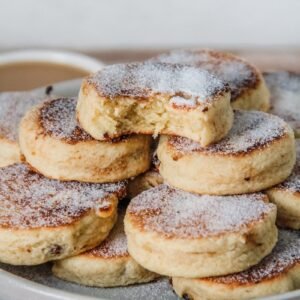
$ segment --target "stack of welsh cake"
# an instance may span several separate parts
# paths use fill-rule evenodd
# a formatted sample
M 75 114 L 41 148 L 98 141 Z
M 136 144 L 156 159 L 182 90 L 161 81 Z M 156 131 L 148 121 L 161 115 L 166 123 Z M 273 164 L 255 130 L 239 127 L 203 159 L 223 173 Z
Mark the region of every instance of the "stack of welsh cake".
M 16 265 L 34 265 L 54 260 L 53 273 L 60 278 L 91 286 L 119 286 L 151 281 L 160 276 L 170 276 L 175 293 L 186 299 L 247 299 L 285 292 L 299 287 L 300 229 L 300 169 L 296 160 L 295 139 L 292 127 L 279 117 L 266 112 L 270 109 L 270 92 L 261 73 L 252 65 L 234 55 L 210 50 L 177 50 L 143 62 L 108 66 L 83 80 L 78 98 L 59 98 L 48 95 L 41 99 L 32 93 L 5 93 L 0 95 L 0 130 L 1 134 L 0 155 L 1 168 L 0 185 L 0 261 Z M 277 106 L 296 111 L 300 103 L 275 90 L 282 91 L 280 75 L 272 73 L 265 75 L 274 103 L 273 112 L 282 115 Z M 289 74 L 284 80 L 289 83 L 294 75 Z M 126 197 L 127 189 L 132 199 L 119 201 Z M 18 139 L 16 133 L 19 121 Z

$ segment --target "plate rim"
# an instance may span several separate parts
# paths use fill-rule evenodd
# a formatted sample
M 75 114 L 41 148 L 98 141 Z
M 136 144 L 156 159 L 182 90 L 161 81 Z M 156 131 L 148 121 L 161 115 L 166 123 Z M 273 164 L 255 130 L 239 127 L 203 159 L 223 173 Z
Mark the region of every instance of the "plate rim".
M 22 277 L 0 268 L 0 287 L 3 281 L 4 284 L 11 283 L 8 285 L 14 285 L 14 289 L 17 287 L 19 291 L 25 290 L 31 293 L 35 293 L 37 295 L 42 295 L 48 297 L 52 297 L 53 300 L 75 300 L 73 299 L 80 300 L 96 300 L 94 299 L 103 300 L 108 300 L 102 297 L 101 298 L 97 297 L 82 295 L 78 295 L 74 293 L 59 289 L 60 288 L 51 287 Z M 1 296 L 1 291 L 0 294 Z

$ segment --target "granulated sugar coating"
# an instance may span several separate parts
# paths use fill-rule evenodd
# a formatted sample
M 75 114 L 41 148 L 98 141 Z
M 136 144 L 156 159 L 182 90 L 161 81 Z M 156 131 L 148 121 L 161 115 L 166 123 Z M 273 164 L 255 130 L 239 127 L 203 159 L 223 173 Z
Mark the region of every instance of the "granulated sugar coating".
M 46 96 L 41 96 L 34 92 L 5 92 L 0 94 L 0 136 L 8 139 L 12 141 L 16 141 L 18 134 L 18 128 L 20 121 L 27 111 L 33 106 L 45 100 Z
M 264 75 L 267 85 L 270 90 L 271 96 L 271 113 L 279 116 L 289 123 L 294 130 L 298 131 L 299 135 L 300 133 L 300 74 L 296 74 L 291 72 L 286 72 L 282 71 L 280 72 L 275 72 L 265 73 Z
M 43 176 L 33 172 L 25 164 L 16 164 L 8 167 L 0 168 L 0 227 L 10 227 L 19 229 L 45 227 L 52 227 L 70 224 L 85 213 L 93 209 L 97 211 L 102 209 L 107 209 L 110 204 L 108 197 L 114 195 L 119 198 L 125 197 L 126 186 L 125 182 L 106 184 L 95 184 L 75 182 L 62 182 L 45 178 Z
M 247 270 L 242 272 L 230 275 L 218 277 L 207 278 L 203 279 L 219 283 L 226 284 L 245 284 L 254 283 L 258 283 L 264 280 L 268 280 L 281 275 L 296 265 L 300 263 L 300 231 L 284 230 L 279 230 L 279 238 L 277 243 L 275 247 L 270 254 L 261 261 L 258 265 L 254 266 Z
M 88 78 L 89 83 L 96 86 L 98 93 L 105 97 L 112 98 L 120 96 L 136 98 L 146 98 L 153 95 L 163 93 L 173 96 L 179 96 L 187 101 L 190 106 L 194 106 L 198 103 L 206 102 L 214 99 L 214 96 L 228 91 L 228 87 L 224 84 L 222 80 L 218 79 L 206 70 L 201 70 L 195 67 L 161 63 L 146 63 L 119 64 L 106 67 Z
M 73 98 L 58 98 L 45 102 L 40 111 L 40 124 L 45 132 L 55 138 L 60 139 L 72 144 L 73 143 L 84 141 L 97 141 L 81 128 L 78 123 L 76 119 L 76 109 L 77 99 Z M 130 141 L 129 136 L 125 135 L 118 138 L 111 139 L 106 141 L 101 141 L 101 143 L 114 143 Z
M 59 98 L 46 102 L 43 106 L 40 111 L 40 119 L 41 125 L 47 134 L 49 134 L 59 139 L 63 139 L 69 142 L 75 142 L 89 140 L 94 140 L 91 136 L 82 129 L 79 126 L 76 119 L 76 108 L 77 100 L 74 98 Z
M 276 186 L 274 187 L 276 188 L 283 189 L 293 193 L 300 193 L 300 140 L 298 139 L 296 139 L 296 150 L 297 154 L 296 163 L 293 170 L 292 174 L 283 182 Z
M 161 55 L 149 61 L 157 61 L 167 63 L 180 64 L 196 66 L 211 73 L 229 85 L 231 92 L 231 100 L 237 99 L 243 92 L 256 86 L 260 80 L 256 69 L 251 65 L 245 61 L 237 57 L 230 54 L 204 49 L 200 50 L 194 49 L 195 50 L 175 50 Z
M 214 236 L 226 232 L 240 232 L 251 223 L 256 222 L 264 218 L 264 216 L 272 212 L 276 209 L 275 205 L 265 202 L 266 196 L 260 193 L 231 196 L 220 196 L 198 195 L 186 192 L 165 185 L 161 185 L 144 192 L 133 199 L 129 205 L 127 212 L 132 217 L 147 231 L 154 231 L 166 235 L 167 237 L 184 238 L 194 238 Z
M 171 136 L 168 139 L 168 143 L 174 147 L 177 151 L 185 153 L 194 152 L 213 153 L 225 155 L 232 155 L 244 153 L 254 150 L 260 147 L 266 147 L 275 140 L 287 134 L 287 128 L 284 121 L 277 117 L 263 112 L 253 111 L 235 111 L 233 126 L 226 137 L 218 143 L 211 145 L 207 147 L 203 147 L 198 143 L 183 137 Z
M 170 99 L 170 104 L 172 104 L 179 107 L 181 106 L 188 107 L 195 107 L 196 105 L 197 104 L 195 99 L 186 99 L 182 97 L 178 96 L 175 96 Z
M 120 257 L 129 256 L 127 245 L 127 239 L 124 230 L 124 214 L 123 212 L 119 215 L 117 223 L 114 227 L 112 231 L 109 235 L 108 238 L 97 247 L 91 250 L 84 253 L 83 255 L 91 255 L 95 257 L 104 258 L 115 258 Z

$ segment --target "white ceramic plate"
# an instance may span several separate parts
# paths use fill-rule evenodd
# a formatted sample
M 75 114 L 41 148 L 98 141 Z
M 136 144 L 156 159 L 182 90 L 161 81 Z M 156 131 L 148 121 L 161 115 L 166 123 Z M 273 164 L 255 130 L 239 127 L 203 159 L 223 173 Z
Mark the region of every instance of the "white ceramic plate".
M 70 97 L 77 96 L 79 91 L 82 80 L 83 79 L 74 79 L 72 80 L 66 81 L 50 85 L 50 86 L 38 88 L 38 89 L 35 90 L 39 92 L 43 95 L 45 93 L 45 89 L 47 89 L 51 86 L 52 87 L 51 92 L 51 94 L 57 96 Z
M 58 279 L 51 274 L 51 263 L 30 267 L 22 267 L 12 266 L 4 264 L 0 264 L 0 300 L 97 300 L 105 300 L 109 299 L 116 300 L 178 300 L 178 297 L 174 294 L 170 285 L 167 279 L 161 279 L 156 282 L 126 287 L 114 288 L 92 288 L 69 283 Z M 53 85 L 53 94 L 59 96 L 77 96 L 81 80 L 73 80 Z M 263 299 L 265 300 L 293 300 L 300 299 L 300 290 Z M 44 93 L 45 87 L 38 90 Z

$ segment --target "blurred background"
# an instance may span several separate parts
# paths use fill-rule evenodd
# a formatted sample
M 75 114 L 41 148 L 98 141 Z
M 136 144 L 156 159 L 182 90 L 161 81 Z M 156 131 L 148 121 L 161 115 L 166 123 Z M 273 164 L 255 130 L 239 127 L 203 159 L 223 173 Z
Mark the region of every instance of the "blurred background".
M 279 68 L 283 65 L 291 70 L 300 68 L 299 54 L 300 50 L 300 0 L 253 0 L 249 1 L 231 0 L 155 0 L 147 1 L 131 0 L 0 0 L 0 52 L 17 49 L 32 48 L 45 48 L 75 50 L 89 54 L 108 62 L 143 59 L 166 49 L 186 47 L 206 47 L 224 49 L 237 52 L 251 60 L 266 68 L 270 66 Z

